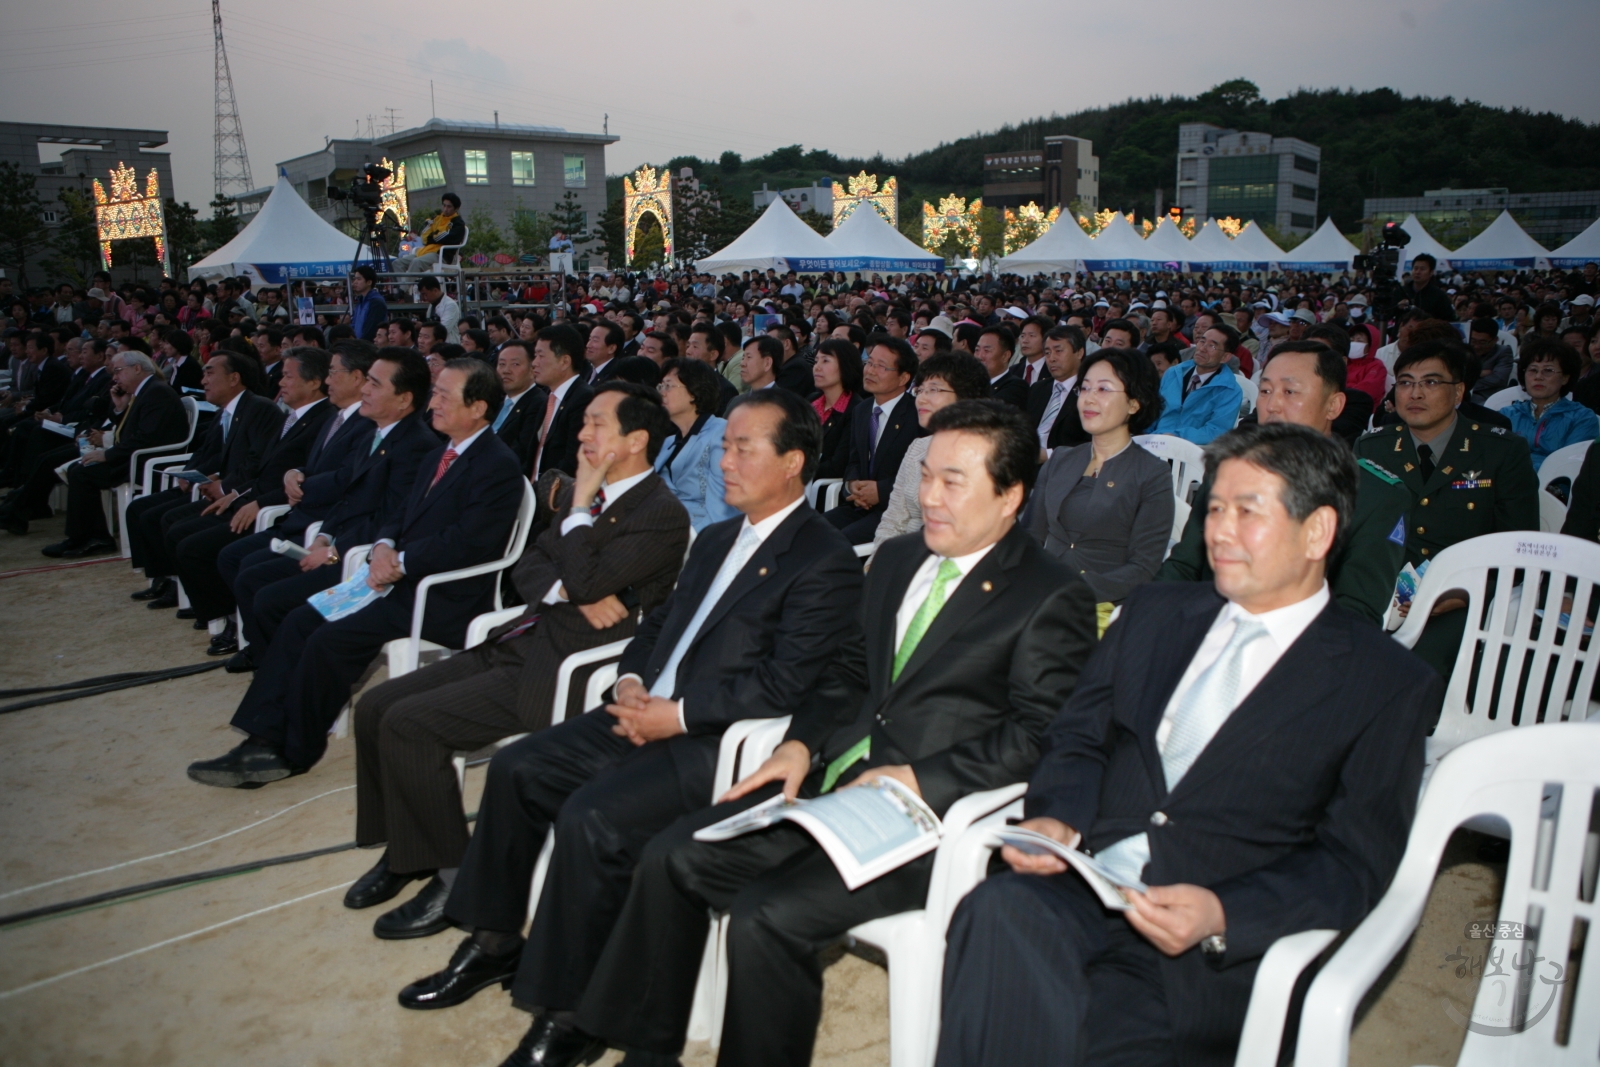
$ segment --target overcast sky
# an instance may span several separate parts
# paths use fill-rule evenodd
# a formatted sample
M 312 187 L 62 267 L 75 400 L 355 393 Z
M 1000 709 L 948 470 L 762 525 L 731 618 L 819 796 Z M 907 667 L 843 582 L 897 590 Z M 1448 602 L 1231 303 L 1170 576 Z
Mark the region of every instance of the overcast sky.
M 553 125 L 599 133 L 605 116 L 620 141 L 607 152 L 611 174 L 683 154 L 713 157 L 730 148 L 748 157 L 796 142 L 849 155 L 895 157 L 1010 122 L 1148 95 L 1195 94 L 1231 77 L 1249 77 L 1272 99 L 1301 87 L 1392 87 L 1404 93 L 1446 95 L 1600 121 L 1600 71 L 1592 54 L 1600 17 L 1593 0 L 1275 0 L 1223 0 L 1095 5 L 1046 0 L 920 0 L 913 4 L 731 0 L 605 3 L 288 0 L 246 4 L 224 0 L 225 37 L 255 183 L 270 184 L 279 161 L 319 149 L 325 136 L 365 135 L 369 116 L 386 132 L 392 107 L 400 129 L 443 118 Z M 213 47 L 206 0 L 53 0 L 49 5 L 0 0 L 0 114 L 8 120 L 167 129 L 178 198 L 202 207 L 213 195 Z

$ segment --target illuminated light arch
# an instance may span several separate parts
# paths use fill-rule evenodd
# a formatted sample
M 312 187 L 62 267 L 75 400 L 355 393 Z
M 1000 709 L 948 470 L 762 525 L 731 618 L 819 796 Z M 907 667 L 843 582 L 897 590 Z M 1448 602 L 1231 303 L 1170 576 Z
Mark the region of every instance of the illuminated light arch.
M 135 169 L 120 161 L 118 166 L 110 171 L 111 191 L 109 195 L 99 179 L 94 179 L 93 188 L 96 204 L 97 234 L 104 268 L 109 270 L 112 262 L 112 241 L 149 237 L 155 239 L 157 255 L 165 274 L 171 274 L 163 206 L 157 171 L 153 167 L 148 174 L 142 195 Z
M 898 192 L 897 179 L 891 176 L 879 187 L 876 175 L 869 175 L 864 170 L 856 176 L 848 179 L 848 189 L 836 181 L 832 183 L 833 203 L 833 225 L 836 230 L 861 203 L 870 203 L 893 228 L 898 229 Z
M 1062 210 L 1060 206 L 1053 207 L 1047 214 L 1034 202 L 1030 202 L 1015 210 L 1008 208 L 1004 209 L 1004 250 L 1007 255 L 1029 244 L 1045 234 L 1058 221 Z
M 980 249 L 981 239 L 979 224 L 982 208 L 982 198 L 975 198 L 969 206 L 963 197 L 952 195 L 941 198 L 936 209 L 928 201 L 923 202 L 923 224 L 924 248 L 937 253 L 951 235 L 955 236 L 961 245 L 972 257 L 976 257 Z
M 408 229 L 410 225 L 404 161 L 394 165 L 386 156 L 379 162 L 381 167 L 392 172 L 380 185 L 382 198 L 380 203 L 379 218 L 384 218 L 386 214 L 393 213 L 397 222 L 402 229 Z
M 663 262 L 673 262 L 674 248 L 673 216 L 670 173 L 664 170 L 658 173 L 652 166 L 644 165 L 632 175 L 624 177 L 625 264 L 631 265 L 634 257 L 638 228 L 646 215 L 654 215 L 663 232 Z

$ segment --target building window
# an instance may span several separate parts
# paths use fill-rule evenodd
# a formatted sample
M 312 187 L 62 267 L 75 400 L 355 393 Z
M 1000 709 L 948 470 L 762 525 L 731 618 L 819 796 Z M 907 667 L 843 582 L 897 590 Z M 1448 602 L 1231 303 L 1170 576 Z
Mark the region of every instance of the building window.
M 586 186 L 586 161 L 584 156 L 580 154 L 565 154 L 564 159 L 564 186 L 571 188 L 581 188 Z
M 1198 181 L 1198 159 L 1180 159 L 1180 180 L 1191 181 Z
M 406 186 L 409 193 L 444 186 L 445 178 L 439 153 L 435 151 L 410 157 L 402 161 L 406 171 Z
M 1275 220 L 1277 207 L 1277 160 L 1272 155 L 1216 158 L 1210 162 L 1207 202 L 1207 211 L 1215 217 L 1230 216 L 1245 219 Z
M 1314 216 L 1300 213 L 1290 213 L 1291 227 L 1307 229 L 1313 229 L 1315 226 L 1315 220 Z
M 535 182 L 535 169 L 534 156 L 533 152 L 511 151 L 511 157 L 513 186 L 533 186 Z
M 1319 173 L 1319 162 L 1299 155 L 1293 155 L 1293 165 L 1294 169 L 1313 174 Z
M 1295 184 L 1292 187 L 1293 196 L 1298 199 L 1315 202 L 1317 196 L 1317 190 L 1313 187 Z
M 487 150 L 479 150 L 467 149 L 465 153 L 465 182 L 470 185 L 489 184 Z

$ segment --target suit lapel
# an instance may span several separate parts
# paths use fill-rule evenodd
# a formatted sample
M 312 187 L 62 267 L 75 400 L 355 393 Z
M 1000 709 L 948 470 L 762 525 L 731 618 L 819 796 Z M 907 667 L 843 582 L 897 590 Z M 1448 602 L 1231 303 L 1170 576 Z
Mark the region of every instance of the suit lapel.
M 461 452 L 439 479 L 437 483 L 424 488 L 423 493 L 413 513 L 408 516 L 407 527 L 413 524 L 436 502 L 445 498 L 447 489 L 455 481 L 465 476 L 464 471 L 472 462 L 480 447 L 486 439 L 492 436 L 492 432 L 486 430 L 468 448 Z M 436 460 L 434 467 L 418 472 L 432 483 L 437 464 Z M 446 444 L 446 450 L 453 446 Z
M 659 658 L 662 667 L 680 639 L 684 629 L 692 619 L 727 554 L 737 538 L 742 523 L 729 522 L 724 528 L 701 534 L 696 543 L 704 546 L 703 552 L 691 552 L 690 566 L 695 572 L 689 576 L 687 566 L 673 595 L 674 612 L 666 621 L 652 651 L 652 659 Z
M 875 689 L 874 699 L 880 703 L 891 686 L 892 664 L 897 649 L 895 641 L 898 611 L 913 578 L 930 554 L 924 545 L 922 551 L 907 553 L 897 565 L 895 573 L 888 576 L 882 606 L 877 612 L 878 624 L 871 635 L 875 645 L 868 650 L 871 655 L 869 677 Z
M 1018 527 L 1014 528 L 973 568 L 934 618 L 891 688 L 903 686 L 948 643 L 963 625 L 973 621 L 992 604 L 997 602 L 1011 582 L 1007 571 L 1016 564 L 1023 547 L 1018 538 L 1029 536 Z M 895 627 L 897 615 L 910 580 L 908 575 L 906 586 L 901 586 L 901 598 L 892 602 L 894 612 L 888 612 L 891 627 Z M 890 663 L 898 652 L 893 643 L 894 628 L 890 630 Z
M 1165 776 L 1155 738 L 1167 705 L 1193 658 L 1225 603 L 1219 597 L 1200 601 L 1181 610 L 1175 640 L 1157 642 L 1150 668 L 1139 677 L 1135 695 L 1129 706 L 1139 709 L 1135 730 L 1151 781 L 1159 797 L 1166 794 Z
M 737 601 L 776 573 L 778 566 L 778 557 L 788 550 L 797 529 L 811 515 L 811 509 L 802 504 L 763 541 L 727 587 L 704 620 L 694 639 L 695 644 L 720 621 Z

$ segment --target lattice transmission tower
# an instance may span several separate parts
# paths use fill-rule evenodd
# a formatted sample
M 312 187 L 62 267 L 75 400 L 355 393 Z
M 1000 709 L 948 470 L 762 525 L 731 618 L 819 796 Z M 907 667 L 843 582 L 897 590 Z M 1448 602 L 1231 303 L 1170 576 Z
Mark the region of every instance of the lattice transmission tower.
M 214 126 L 215 157 L 214 168 L 215 195 L 219 198 L 238 196 L 254 188 L 224 42 L 220 0 L 211 0 L 214 31 L 215 103 Z

